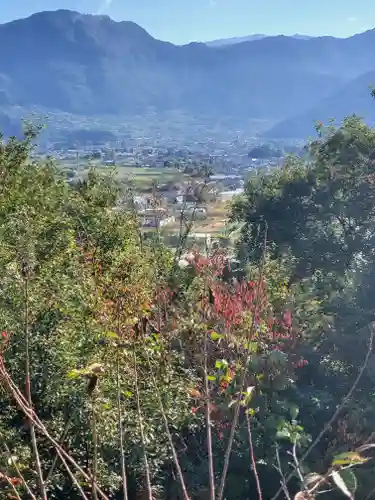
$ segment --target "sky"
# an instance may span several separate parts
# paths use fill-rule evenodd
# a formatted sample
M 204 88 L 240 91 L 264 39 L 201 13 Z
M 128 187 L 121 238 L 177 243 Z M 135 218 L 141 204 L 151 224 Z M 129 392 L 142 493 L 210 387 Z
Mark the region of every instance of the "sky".
M 0 0 L 0 23 L 27 16 L 35 12 L 62 8 L 97 14 L 107 14 L 115 20 L 130 20 L 140 25 L 156 38 L 178 44 L 187 43 L 191 41 L 204 41 L 260 33 L 269 35 L 280 34 L 291 35 L 295 33 L 320 36 L 327 35 L 346 37 L 375 27 L 375 0 L 222 0 Z

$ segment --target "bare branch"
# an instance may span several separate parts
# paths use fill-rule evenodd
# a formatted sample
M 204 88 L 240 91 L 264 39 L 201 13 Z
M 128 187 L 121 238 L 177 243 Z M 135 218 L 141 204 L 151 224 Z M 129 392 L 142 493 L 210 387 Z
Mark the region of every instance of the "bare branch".
M 251 418 L 248 412 L 249 411 L 246 411 L 246 415 L 248 434 L 249 443 L 250 451 L 250 456 L 252 464 L 252 467 L 255 478 L 257 488 L 258 496 L 258 500 L 262 500 L 262 495 L 260 482 L 259 475 L 257 470 L 256 461 L 253 444 L 252 435 L 251 422 Z
M 373 349 L 374 332 L 374 328 L 371 327 L 368 350 L 359 372 L 350 389 L 330 419 L 316 438 L 301 458 L 300 461 L 301 463 L 306 460 L 306 459 L 321 440 L 332 425 L 336 420 L 342 410 L 346 405 L 350 399 L 358 384 L 366 368 Z M 286 481 L 286 485 L 292 479 L 296 472 L 295 470 L 287 476 Z M 277 493 L 273 496 L 271 500 L 276 500 L 282 492 L 282 488 L 280 488 Z

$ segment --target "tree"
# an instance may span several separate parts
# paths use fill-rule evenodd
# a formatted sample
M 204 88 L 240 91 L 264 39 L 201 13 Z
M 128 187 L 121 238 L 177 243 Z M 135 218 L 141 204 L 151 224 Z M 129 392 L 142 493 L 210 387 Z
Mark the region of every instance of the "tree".
M 375 132 L 356 118 L 346 119 L 339 129 L 320 129 L 320 138 L 308 145 L 308 160 L 291 157 L 283 168 L 259 177 L 252 178 L 246 187 L 244 197 L 234 205 L 232 219 L 246 222 L 243 234 L 242 246 L 245 253 L 253 250 L 257 240 L 259 227 L 264 232 L 267 223 L 267 236 L 275 256 L 285 254 L 290 250 L 296 279 L 301 279 L 319 270 L 324 273 L 345 272 L 361 254 L 362 258 L 372 255 L 374 228 L 374 201 L 375 189 L 373 181 L 375 170 L 374 158 Z
M 319 276 L 318 266 L 293 283 L 291 278 L 297 263 L 303 262 L 302 245 L 291 241 L 285 252 L 259 244 L 259 259 L 252 259 L 244 273 L 232 270 L 227 254 L 218 248 L 203 254 L 182 246 L 173 254 L 157 235 L 146 242 L 141 236 L 134 213 L 114 210 L 125 189 L 110 171 L 103 176 L 92 169 L 85 178 L 71 186 L 53 162 L 30 161 L 35 132 L 28 129 L 23 140 L 10 139 L 0 150 L 0 325 L 0 448 L 0 482 L 5 495 L 107 499 L 119 494 L 123 498 L 241 498 L 271 498 L 279 486 L 279 475 L 297 471 L 287 452 L 303 457 L 308 448 L 309 460 L 301 459 L 303 465 L 317 468 L 344 491 L 343 480 L 357 486 L 351 474 L 337 477 L 343 468 L 327 469 L 324 455 L 334 455 L 342 446 L 356 453 L 374 417 L 370 382 L 373 365 L 361 359 L 365 346 L 363 331 L 351 342 L 349 329 L 364 311 L 364 325 L 371 316 L 371 304 L 357 291 L 358 283 L 371 288 L 373 272 L 372 261 L 354 258 L 348 273 L 338 268 L 330 278 Z M 340 420 L 330 418 L 355 378 L 358 391 Z M 328 420 L 333 431 L 324 431 L 325 442 L 309 451 L 309 433 L 315 438 Z M 289 487 L 291 492 L 305 491 L 304 476 Z M 303 178 L 304 165 L 299 162 L 291 179 Z M 320 186 L 317 180 L 309 193 L 311 200 Z M 272 215 L 271 198 L 264 196 L 265 206 Z M 359 383 L 356 371 L 361 361 L 363 366 Z M 362 434 L 351 431 L 356 422 Z M 350 354 L 340 337 L 350 344 Z
M 276 149 L 271 146 L 267 144 L 264 144 L 260 146 L 257 146 L 251 149 L 248 154 L 249 158 L 262 159 L 280 158 L 282 156 L 282 152 L 280 150 Z
M 305 428 L 312 436 L 316 436 L 350 389 L 367 356 L 371 325 L 375 317 L 375 308 L 368 298 L 372 296 L 375 217 L 374 163 L 375 131 L 354 117 L 346 119 L 339 128 L 318 126 L 319 138 L 308 145 L 306 158 L 290 157 L 282 169 L 249 180 L 243 197 L 233 205 L 232 220 L 244 224 L 238 250 L 240 256 L 252 266 L 261 259 L 261 248 L 266 237 L 270 261 L 277 267 L 282 268 L 297 329 L 301 337 L 300 352 L 309 361 L 297 383 L 299 394 L 297 401 L 301 409 L 301 420 L 306 423 Z M 337 446 L 353 446 L 372 432 L 367 423 L 374 417 L 372 373 L 374 369 L 372 356 L 362 375 L 354 397 L 347 404 L 339 419 L 325 438 L 313 451 L 312 462 L 327 458 Z M 308 422 L 308 414 L 314 414 L 314 422 Z

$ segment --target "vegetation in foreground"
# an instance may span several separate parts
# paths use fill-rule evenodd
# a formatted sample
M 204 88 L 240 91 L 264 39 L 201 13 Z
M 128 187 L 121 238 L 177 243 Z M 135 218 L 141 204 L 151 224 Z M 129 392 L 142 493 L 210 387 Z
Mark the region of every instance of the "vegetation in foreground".
M 0 149 L 0 322 L 2 331 L 0 342 L 0 464 L 1 498 L 240 499 L 254 499 L 370 498 L 374 489 L 372 455 L 374 404 L 372 345 L 375 205 L 374 160 L 375 131 L 354 118 L 346 120 L 339 129 L 320 129 L 320 138 L 311 144 L 303 160 L 292 156 L 282 169 L 264 177 L 251 178 L 243 196 L 233 204 L 232 219 L 242 230 L 236 246 L 244 270 L 237 272 L 221 249 L 200 254 L 192 249 L 171 254 L 157 235 L 143 240 L 134 215 L 111 210 L 122 193 L 116 178 L 91 172 L 87 179 L 70 186 L 51 162 L 33 163 L 28 159 L 36 133 L 28 129 L 22 142 L 12 138 Z

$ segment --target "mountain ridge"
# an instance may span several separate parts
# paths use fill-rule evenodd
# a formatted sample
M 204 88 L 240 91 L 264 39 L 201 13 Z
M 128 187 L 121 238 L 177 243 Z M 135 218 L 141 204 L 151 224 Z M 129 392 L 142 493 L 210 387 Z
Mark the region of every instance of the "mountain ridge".
M 61 9 L 37 13 L 29 17 L 0 25 L 0 45 L 8 49 L 3 52 L 0 67 L 0 111 L 15 107 L 45 109 L 78 115 L 110 115 L 116 118 L 173 112 L 192 117 L 210 119 L 212 123 L 222 119 L 236 121 L 236 125 L 250 118 L 282 123 L 309 110 L 355 79 L 375 69 L 375 57 L 370 49 L 375 43 L 375 29 L 344 39 L 329 37 L 312 38 L 308 40 L 280 35 L 219 47 L 209 47 L 203 43 L 195 42 L 180 46 L 153 38 L 145 29 L 130 21 L 115 22 L 107 16 L 99 16 Z
M 314 106 L 304 112 L 279 123 L 264 133 L 264 137 L 268 137 L 278 139 L 303 138 L 313 135 L 314 127 L 314 123 L 318 121 L 326 124 L 331 120 L 335 120 L 336 124 L 342 121 L 346 116 L 355 115 L 365 119 L 367 123 L 375 122 L 375 102 L 371 95 L 370 88 L 371 83 L 375 83 L 375 69 L 360 76 L 356 79 L 349 82 L 338 90 L 328 96 Z
M 206 46 L 215 47 L 221 47 L 245 42 L 250 41 L 258 40 L 272 36 L 276 35 L 257 34 L 254 34 L 241 37 L 233 37 L 213 40 L 204 42 Z M 308 40 L 317 37 L 307 35 L 295 34 L 290 36 L 291 38 L 302 39 Z

